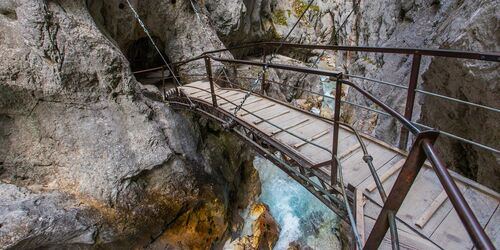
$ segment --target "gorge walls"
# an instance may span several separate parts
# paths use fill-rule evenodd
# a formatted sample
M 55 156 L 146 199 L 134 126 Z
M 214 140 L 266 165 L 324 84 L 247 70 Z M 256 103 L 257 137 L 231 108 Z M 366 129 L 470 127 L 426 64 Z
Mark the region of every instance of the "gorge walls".
M 253 153 L 238 140 L 200 117 L 172 111 L 160 100 L 145 95 L 145 87 L 135 80 L 131 71 L 161 63 L 125 1 L 74 0 L 8 0 L 0 2 L 0 174 L 0 245 L 12 248 L 93 248 L 97 247 L 118 248 L 201 248 L 220 247 L 224 239 L 241 227 L 241 219 L 236 211 L 245 207 L 259 192 L 258 176 L 251 164 Z M 498 1 L 422 0 L 405 0 L 361 1 L 353 12 L 353 1 L 317 0 L 287 41 L 304 43 L 396 47 L 418 47 L 483 51 L 499 51 L 498 18 Z M 210 50 L 252 41 L 278 41 L 284 38 L 305 7 L 305 0 L 268 0 L 142 1 L 131 1 L 144 21 L 167 61 L 179 61 Z M 424 58 L 418 88 L 498 108 L 498 65 L 473 61 Z M 419 96 L 413 120 L 499 148 L 498 115 L 429 97 Z M 333 53 L 323 56 L 338 70 L 404 85 L 408 82 L 411 57 L 392 55 Z M 441 138 L 437 146 L 450 167 L 498 191 L 499 157 L 464 144 Z M 342 117 L 364 131 L 394 144 L 398 143 L 399 127 L 394 120 L 358 109 L 347 108 Z M 357 81 L 366 89 L 400 111 L 404 108 L 405 92 L 387 86 Z M 307 65 L 316 60 L 322 51 L 312 51 L 301 57 L 292 51 L 282 51 L 286 56 L 279 56 L 277 62 Z M 309 97 L 274 87 L 272 95 L 291 102 Z M 205 71 L 203 62 L 196 62 L 179 69 L 183 80 L 189 80 L 185 73 Z M 347 91 L 347 100 L 372 107 L 372 104 L 353 91 Z M 272 77 L 296 82 L 296 76 L 274 71 Z M 315 76 L 306 80 L 308 89 L 320 92 Z

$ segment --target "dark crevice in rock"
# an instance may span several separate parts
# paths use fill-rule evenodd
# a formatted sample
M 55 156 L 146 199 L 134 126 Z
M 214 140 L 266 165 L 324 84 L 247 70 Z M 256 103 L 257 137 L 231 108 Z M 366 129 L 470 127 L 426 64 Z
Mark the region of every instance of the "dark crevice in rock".
M 184 204 L 179 210 L 171 219 L 171 220 L 165 223 L 156 235 L 151 235 L 148 245 L 144 246 L 144 248 L 148 248 L 148 246 L 152 244 L 161 237 L 168 228 L 173 224 L 183 215 L 188 211 L 190 210 L 189 206 L 186 204 Z
M 0 7 L 0 15 L 3 15 L 9 18 L 10 19 L 17 20 L 17 14 L 15 10 L 5 9 L 1 9 Z
M 130 63 L 130 66 L 133 71 L 137 71 L 156 67 L 164 65 L 162 58 L 158 53 L 156 49 L 153 45 L 148 37 L 143 37 L 134 41 L 124 50 Z M 157 37 L 153 37 L 153 39 L 161 51 L 164 51 L 163 46 L 164 42 Z M 167 56 L 163 52 L 162 56 L 167 59 L 167 63 L 170 63 Z

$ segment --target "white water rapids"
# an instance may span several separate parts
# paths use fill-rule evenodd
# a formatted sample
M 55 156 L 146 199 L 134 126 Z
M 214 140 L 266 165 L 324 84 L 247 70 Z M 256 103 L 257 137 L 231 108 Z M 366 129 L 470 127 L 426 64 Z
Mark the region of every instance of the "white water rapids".
M 262 185 L 262 192 L 258 200 L 268 205 L 271 213 L 280 227 L 280 234 L 275 249 L 287 249 L 290 242 L 297 241 L 314 249 L 340 249 L 340 243 L 337 231 L 338 217 L 329 209 L 308 191 L 273 164 L 264 158 L 257 156 L 254 161 L 254 165 L 259 173 Z

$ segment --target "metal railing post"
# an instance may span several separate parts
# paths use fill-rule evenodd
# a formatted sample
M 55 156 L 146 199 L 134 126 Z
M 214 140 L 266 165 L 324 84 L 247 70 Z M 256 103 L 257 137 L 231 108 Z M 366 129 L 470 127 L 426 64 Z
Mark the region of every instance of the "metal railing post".
M 204 58 L 205 62 L 206 70 L 208 78 L 210 84 L 210 88 L 212 99 L 212 103 L 214 107 L 218 107 L 215 92 L 215 91 L 213 79 L 211 62 L 209 57 L 206 57 Z
M 264 95 L 265 88 L 267 87 L 266 84 L 266 65 L 265 65 L 262 67 L 263 69 L 262 79 L 261 86 L 261 94 Z M 262 62 L 265 64 L 266 64 L 266 50 L 264 47 L 263 51 L 263 55 Z
M 336 85 L 334 115 L 333 141 L 332 148 L 332 156 L 331 179 L 331 186 L 335 185 L 337 182 L 337 176 L 338 164 L 335 158 L 336 156 L 337 158 L 338 148 L 339 135 L 340 123 L 339 125 L 340 119 L 341 102 L 342 88 L 342 83 L 341 79 L 343 77 L 341 73 L 337 78 Z
M 164 71 L 165 73 L 165 68 L 166 67 L 162 66 L 161 73 L 162 82 L 163 94 L 163 99 L 165 102 L 166 98 L 166 93 L 165 78 Z
M 435 131 L 429 131 L 418 134 L 406 161 L 403 166 L 379 215 L 364 247 L 364 249 L 378 249 L 390 225 L 389 217 L 396 215 L 418 174 L 426 159 L 426 155 L 422 146 L 424 142 L 427 142 L 433 144 L 438 137 L 439 133 Z
M 495 249 L 490 239 L 487 235 L 462 194 L 460 190 L 448 171 L 445 165 L 437 154 L 433 148 L 432 144 L 428 142 L 424 142 L 422 145 L 424 151 L 432 165 L 440 181 L 461 221 L 473 242 L 477 249 Z
M 171 73 L 174 80 L 175 82 L 175 79 L 176 75 L 179 70 L 179 66 L 175 64 L 172 64 L 172 72 L 169 73 Z M 177 96 L 180 96 L 180 92 L 178 87 L 175 87 L 175 91 Z
M 404 117 L 411 122 L 413 113 L 416 92 L 419 75 L 421 60 L 421 55 L 416 50 L 413 56 L 412 65 L 410 79 L 408 89 Z M 408 142 L 409 135 L 409 131 L 403 126 L 401 130 L 399 146 L 400 149 L 405 150 L 407 146 Z

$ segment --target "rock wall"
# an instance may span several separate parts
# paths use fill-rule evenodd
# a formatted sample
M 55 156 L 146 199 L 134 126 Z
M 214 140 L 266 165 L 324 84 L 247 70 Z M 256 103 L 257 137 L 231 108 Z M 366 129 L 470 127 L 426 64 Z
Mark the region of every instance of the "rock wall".
M 133 77 L 127 60 L 117 45 L 121 41 L 113 41 L 100 30 L 85 1 L 63 1 L 20 0 L 0 2 L 0 48 L 3 57 L 0 61 L 0 244 L 1 248 L 126 248 L 145 247 L 159 245 L 188 249 L 195 247 L 206 249 L 219 244 L 238 223 L 236 209 L 245 206 L 249 199 L 258 192 L 258 179 L 251 165 L 251 153 L 236 139 L 196 116 L 184 115 L 172 111 L 162 103 L 145 97 L 141 92 L 142 87 Z M 180 238 L 168 237 L 173 231 Z M 168 54 L 172 58 L 180 55 Z
M 498 1 L 432 1 L 387 1 L 380 3 L 369 1 L 362 1 L 355 19 L 355 25 L 348 27 L 344 35 L 348 41 L 355 41 L 354 45 L 367 46 L 432 48 L 490 52 L 499 51 L 499 37 L 496 33 L 499 24 Z M 499 107 L 497 82 L 500 77 L 498 64 L 470 60 L 448 59 L 424 57 L 420 72 L 419 88 L 440 94 L 488 106 Z M 429 96 L 418 95 L 413 120 L 494 147 L 498 148 L 498 114 L 484 109 L 470 107 Z M 449 167 L 496 190 L 500 190 L 499 181 L 499 156 L 479 148 L 444 137 L 438 139 L 438 149 Z M 408 84 L 411 67 L 411 56 L 367 54 L 358 55 L 351 63 L 350 72 L 356 74 L 403 85 Z M 361 81 L 357 81 L 366 89 L 403 113 L 406 99 L 405 91 L 386 86 Z M 376 126 L 364 127 L 375 136 L 396 144 L 401 126 L 391 119 L 378 115 Z M 365 111 L 353 110 L 349 114 L 354 124 L 361 124 L 371 115 Z M 373 107 L 371 103 L 356 93 L 350 92 L 347 98 L 351 101 Z
M 274 40 L 282 40 L 288 33 L 292 27 L 304 11 L 309 1 L 305 0 L 237 0 L 225 1 L 222 5 L 220 0 L 206 0 L 205 5 L 216 29 L 221 38 L 227 46 L 236 45 L 243 43 Z M 314 2 L 304 17 L 287 39 L 288 42 L 309 43 L 326 43 L 334 39 L 335 29 L 333 25 L 335 18 L 338 5 L 337 1 L 333 0 L 323 0 Z M 341 12 L 337 15 L 344 15 Z

